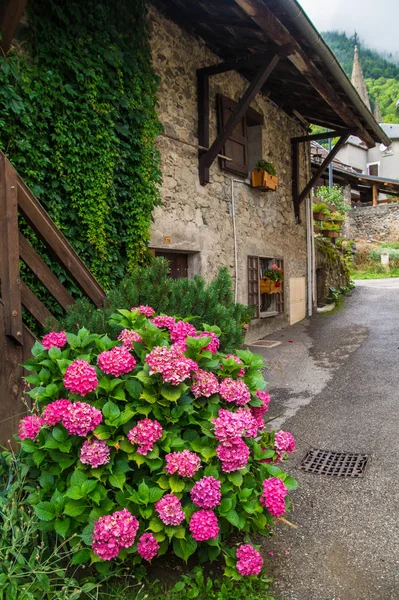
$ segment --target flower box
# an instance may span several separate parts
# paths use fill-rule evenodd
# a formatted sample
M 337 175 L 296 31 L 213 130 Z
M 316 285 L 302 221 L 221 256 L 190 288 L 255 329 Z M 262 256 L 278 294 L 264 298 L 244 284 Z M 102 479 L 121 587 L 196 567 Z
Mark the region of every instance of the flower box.
M 339 237 L 339 233 L 335 231 L 327 230 L 323 230 L 322 232 L 325 237 L 333 238 L 337 238 Z
M 320 233 L 322 231 L 320 226 L 315 224 L 314 225 L 314 232 L 316 233 Z
M 274 281 L 267 277 L 263 277 L 265 278 L 260 279 L 259 286 L 261 295 L 262 294 L 267 293 L 267 294 L 271 294 L 280 293 L 281 291 L 281 281 Z
M 313 216 L 314 220 L 321 221 L 325 222 L 329 220 L 329 216 L 323 213 L 313 213 Z
M 262 191 L 275 191 L 277 187 L 278 183 L 278 176 L 269 174 L 265 169 L 255 168 L 251 173 L 251 181 L 252 187 L 256 187 Z

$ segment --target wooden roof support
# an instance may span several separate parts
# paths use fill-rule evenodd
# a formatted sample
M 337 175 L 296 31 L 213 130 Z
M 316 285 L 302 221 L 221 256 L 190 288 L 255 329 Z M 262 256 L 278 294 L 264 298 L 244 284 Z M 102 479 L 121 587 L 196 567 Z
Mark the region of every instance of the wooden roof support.
M 299 190 L 298 184 L 299 180 L 299 146 L 300 142 L 297 137 L 292 139 L 292 168 L 293 194 L 294 210 L 297 221 L 297 223 L 300 223 L 299 210 L 300 205 L 304 199 L 308 194 L 320 176 L 327 168 L 342 147 L 346 142 L 350 134 L 345 133 L 339 140 L 327 156 L 319 167 L 315 170 L 313 175 L 300 193 Z
M 375 143 L 371 136 L 346 104 L 332 86 L 326 79 L 317 67 L 315 63 L 309 58 L 300 45 L 285 26 L 267 6 L 260 0 L 234 0 L 236 3 L 277 45 L 291 47 L 293 52 L 287 57 L 296 68 L 309 82 L 320 95 L 333 109 L 349 127 L 356 127 L 361 137 L 370 147 L 374 147 Z
M 223 146 L 243 116 L 249 108 L 251 103 L 277 65 L 280 59 L 279 55 L 275 55 L 270 62 L 261 66 L 239 102 L 213 143 L 207 151 L 201 153 L 199 159 L 199 169 L 200 183 L 203 185 L 209 182 L 209 168 L 217 156 L 221 151 Z M 198 104 L 199 112 L 198 116 L 199 128 L 199 144 L 205 146 L 209 146 L 209 86 L 208 75 L 200 72 L 197 76 L 198 78 Z
M 317 134 L 313 134 L 305 136 L 301 136 L 292 138 L 292 142 L 307 142 L 320 140 L 343 136 L 344 135 L 350 136 L 351 135 L 356 135 L 357 131 L 355 128 L 342 128 Z
M 0 46 L 4 54 L 8 51 L 12 40 L 14 36 L 19 22 L 26 8 L 27 0 L 4 0 L 0 4 L 0 23 L 1 35 Z

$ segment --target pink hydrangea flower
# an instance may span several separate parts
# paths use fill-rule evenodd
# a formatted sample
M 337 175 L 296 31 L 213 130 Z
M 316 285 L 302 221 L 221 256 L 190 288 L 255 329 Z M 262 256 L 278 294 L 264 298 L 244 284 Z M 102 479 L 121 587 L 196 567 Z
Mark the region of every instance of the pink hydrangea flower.
M 149 561 L 153 559 L 157 554 L 160 546 L 155 537 L 152 533 L 144 533 L 139 539 L 137 546 L 138 553 L 146 560 Z
M 203 478 L 196 482 L 190 492 L 191 499 L 195 505 L 201 508 L 208 509 L 214 508 L 220 504 L 221 498 L 221 481 L 218 480 L 211 476 L 204 476 Z
M 151 323 L 154 323 L 153 324 L 160 328 L 166 328 L 170 330 L 175 324 L 175 318 L 171 316 L 162 315 L 151 318 Z
M 94 523 L 94 530 L 92 536 L 93 542 L 92 547 L 95 554 L 104 560 L 110 560 L 116 557 L 122 548 L 128 548 L 133 545 L 139 525 L 138 521 L 127 509 L 123 509 L 112 514 L 101 517 Z
M 183 477 L 193 477 L 196 472 L 200 468 L 201 460 L 195 453 L 186 449 L 180 452 L 169 453 L 165 457 L 166 463 L 165 470 L 170 476 L 176 472 Z
M 249 390 L 246 384 L 241 380 L 235 380 L 227 376 L 220 384 L 220 394 L 222 398 L 228 402 L 233 402 L 239 405 L 244 405 L 248 403 L 251 398 Z
M 218 413 L 218 417 L 213 419 L 215 436 L 219 441 L 223 441 L 241 437 L 244 432 L 244 426 L 241 418 L 238 412 L 234 413 L 226 409 L 220 409 Z
M 91 467 L 96 468 L 102 465 L 107 464 L 110 460 L 110 449 L 105 441 L 92 439 L 93 440 L 88 440 L 83 443 L 80 453 L 80 461 L 84 464 L 90 465 Z
M 116 377 L 129 373 L 136 367 L 136 360 L 130 353 L 126 346 L 118 346 L 120 347 L 115 347 L 108 351 L 109 350 L 104 351 L 98 355 L 98 365 L 103 372 L 107 374 L 111 374 Z
M 187 336 L 193 337 L 197 337 L 196 328 L 191 324 L 187 322 L 181 320 L 174 323 L 170 328 L 170 336 L 172 341 L 183 350 L 187 349 L 186 348 L 186 340 Z
M 272 516 L 278 517 L 283 515 L 286 511 L 286 507 L 284 499 L 287 495 L 288 491 L 284 483 L 280 478 L 273 477 L 263 481 L 263 492 L 260 501 L 267 509 Z
M 214 394 L 218 393 L 219 389 L 219 385 L 217 377 L 212 373 L 204 370 L 200 369 L 193 374 L 193 383 L 191 387 L 191 391 L 196 398 L 201 397 L 209 397 Z
M 102 412 L 89 404 L 82 402 L 76 402 L 71 404 L 64 413 L 62 419 L 62 424 L 67 430 L 69 434 L 82 437 L 86 437 L 89 432 L 94 430 L 102 421 Z
M 19 424 L 18 431 L 18 436 L 20 440 L 30 439 L 34 440 L 41 428 L 43 424 L 42 418 L 36 415 L 28 416 L 23 418 Z
M 96 389 L 98 385 L 98 381 L 95 368 L 86 361 L 84 360 L 76 360 L 67 367 L 64 377 L 64 386 L 72 393 L 84 396 Z
M 138 445 L 137 451 L 139 454 L 146 455 L 151 452 L 156 441 L 162 437 L 162 427 L 158 421 L 145 418 L 138 422 L 136 426 L 129 431 L 127 436 L 130 442 Z
M 243 364 L 243 362 L 238 356 L 231 354 L 230 354 L 226 356 L 227 359 L 232 358 L 238 364 Z M 238 372 L 237 376 L 240 377 L 244 377 L 245 373 L 245 369 L 243 368 Z
M 250 437 L 254 438 L 258 435 L 259 423 L 254 417 L 252 413 L 248 407 L 240 408 L 236 413 L 241 420 L 244 431 L 244 437 Z
M 154 505 L 159 517 L 164 524 L 169 525 L 177 526 L 184 520 L 185 516 L 182 508 L 180 499 L 172 493 L 169 493 L 164 496 L 158 501 Z
M 295 440 L 291 433 L 280 430 L 275 433 L 275 439 L 274 444 L 277 451 L 280 457 L 285 453 L 292 453 L 296 449 L 296 445 Z
M 232 472 L 244 468 L 248 462 L 250 451 L 245 442 L 240 438 L 225 440 L 217 447 L 216 452 L 222 464 L 222 470 L 225 472 Z
M 219 533 L 219 527 L 216 515 L 212 510 L 200 510 L 192 515 L 189 525 L 189 528 L 193 538 L 197 541 L 205 541 L 211 539 L 216 539 Z
M 139 312 L 139 314 L 143 314 L 144 315 L 148 318 L 152 317 L 154 315 L 155 311 L 153 308 L 147 305 L 139 305 L 141 306 L 131 308 L 131 311 L 135 311 L 138 310 Z
M 207 351 L 208 351 L 215 355 L 218 350 L 220 345 L 220 341 L 218 337 L 214 332 L 206 331 L 199 334 L 198 338 L 205 337 L 210 337 L 212 338 L 210 343 L 202 350 Z
M 59 399 L 47 405 L 44 410 L 42 417 L 44 423 L 49 426 L 54 426 L 58 423 L 61 422 L 64 415 L 69 408 L 72 403 L 66 399 Z
M 263 560 L 259 552 L 252 546 L 248 544 L 242 544 L 237 550 L 236 555 L 239 560 L 237 562 L 236 567 L 239 573 L 243 576 L 252 575 L 256 575 L 260 574 L 263 566 Z
M 198 364 L 185 356 L 180 348 L 174 344 L 170 348 L 166 346 L 157 346 L 146 356 L 146 360 L 150 367 L 150 375 L 160 373 L 164 381 L 177 386 L 190 376 L 191 371 L 198 371 Z
M 48 350 L 52 347 L 62 348 L 67 342 L 67 340 L 65 332 L 50 332 L 43 337 L 42 342 L 45 349 Z
M 124 345 L 127 349 L 131 350 L 133 347 L 134 342 L 142 342 L 142 339 L 140 335 L 136 331 L 127 329 L 124 329 L 120 334 L 118 337 L 118 340 L 123 342 L 123 347 Z

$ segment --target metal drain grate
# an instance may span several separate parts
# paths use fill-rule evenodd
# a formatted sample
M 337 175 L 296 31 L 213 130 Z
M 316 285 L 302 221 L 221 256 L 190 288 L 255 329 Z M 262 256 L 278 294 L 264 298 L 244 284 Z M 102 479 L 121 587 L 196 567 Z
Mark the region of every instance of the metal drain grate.
M 281 344 L 281 342 L 280 341 L 266 340 L 258 340 L 248 344 L 249 346 L 260 347 L 265 347 L 272 348 Z
M 361 454 L 338 452 L 334 452 L 326 450 L 311 448 L 307 453 L 299 465 L 299 469 L 311 473 L 326 475 L 331 475 L 339 477 L 349 477 L 356 478 L 363 477 L 369 458 L 368 454 Z

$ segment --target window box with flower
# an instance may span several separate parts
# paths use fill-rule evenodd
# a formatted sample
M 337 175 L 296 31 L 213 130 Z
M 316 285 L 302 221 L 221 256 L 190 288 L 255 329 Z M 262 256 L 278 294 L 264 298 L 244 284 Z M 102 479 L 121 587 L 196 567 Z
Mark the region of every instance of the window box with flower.
M 262 277 L 260 281 L 260 293 L 275 294 L 281 292 L 281 284 L 283 280 L 283 271 L 280 267 L 273 263 L 270 268 L 265 270 Z
M 259 160 L 256 164 L 255 168 L 251 174 L 251 179 L 252 187 L 256 187 L 262 191 L 275 191 L 277 187 L 278 183 L 278 179 L 275 168 L 273 164 L 267 161 L 263 160 Z

